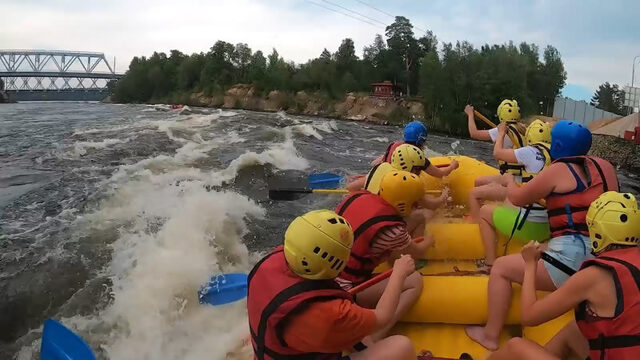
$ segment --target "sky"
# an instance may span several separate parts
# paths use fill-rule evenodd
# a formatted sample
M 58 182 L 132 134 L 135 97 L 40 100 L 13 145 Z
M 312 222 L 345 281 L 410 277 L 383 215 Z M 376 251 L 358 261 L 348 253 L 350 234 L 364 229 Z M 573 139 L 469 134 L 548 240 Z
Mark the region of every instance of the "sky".
M 412 0 L 204 0 L 118 0 L 100 1 L 42 0 L 0 0 L 0 49 L 52 49 L 103 52 L 110 60 L 116 57 L 117 72 L 125 72 L 132 57 L 177 49 L 185 53 L 206 52 L 218 39 L 233 43 L 245 42 L 254 50 L 270 52 L 273 47 L 286 59 L 299 63 L 318 56 L 324 48 L 336 51 L 342 39 L 349 37 L 353 39 L 361 56 L 361 49 L 372 42 L 377 33 L 384 34 L 384 25 L 393 22 L 391 15 L 404 15 L 412 21 L 417 37 L 424 33 L 420 30 L 432 30 L 441 42 L 469 41 L 475 45 L 525 41 L 538 44 L 542 50 L 547 44 L 555 46 L 561 54 L 568 76 L 563 94 L 578 100 L 589 100 L 598 85 L 606 81 L 624 86 L 630 84 L 633 58 L 640 53 L 640 1 L 636 0 L 517 0 Z M 640 58 L 636 65 L 639 75 L 636 84 L 640 84 Z M 341 13 L 360 18 L 356 20 Z

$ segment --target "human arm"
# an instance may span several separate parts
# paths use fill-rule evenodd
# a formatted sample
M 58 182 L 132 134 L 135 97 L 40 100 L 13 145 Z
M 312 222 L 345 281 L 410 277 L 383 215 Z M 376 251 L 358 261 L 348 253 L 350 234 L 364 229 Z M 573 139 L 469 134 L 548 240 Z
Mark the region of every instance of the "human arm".
M 376 331 L 387 326 L 392 319 L 398 306 L 400 294 L 402 291 L 405 279 L 415 271 L 415 263 L 412 257 L 408 255 L 403 255 L 396 260 L 395 260 L 392 273 L 386 286 L 374 310 L 377 319 L 376 326 Z
M 378 157 L 371 161 L 370 165 L 373 166 L 375 166 L 383 162 L 384 162 L 384 154 L 379 156 Z
M 457 160 L 453 159 L 449 165 L 441 168 L 434 165 L 430 163 L 426 169 L 424 171 L 429 175 L 440 178 L 447 176 L 453 171 L 459 167 L 459 162 L 458 164 Z
M 448 187 L 445 187 L 442 191 L 441 195 L 437 197 L 430 195 L 426 195 L 420 200 L 419 205 L 424 208 L 434 210 L 444 205 L 448 200 L 450 195 L 450 191 Z
M 525 262 L 525 268 L 521 294 L 521 320 L 523 325 L 528 326 L 536 326 L 553 319 L 565 313 L 576 306 L 583 301 L 588 299 L 590 293 L 594 282 L 593 277 L 594 268 L 588 268 L 577 273 L 569 278 L 560 288 L 539 300 L 537 298 L 535 285 L 537 269 L 538 264 L 542 250 L 541 245 L 532 241 L 524 247 L 521 252 L 523 258 Z
M 512 175 L 506 173 L 507 195 L 508 200 L 515 206 L 523 206 L 531 204 L 543 198 L 554 192 L 558 176 L 563 176 L 563 174 L 559 172 L 563 164 L 553 164 L 544 169 L 530 181 L 520 186 L 515 182 Z
M 470 137 L 477 140 L 481 140 L 490 141 L 491 139 L 488 130 L 478 130 L 475 122 L 474 109 L 472 105 L 466 105 L 464 111 L 468 117 L 468 128 Z
M 514 149 L 509 148 L 505 150 L 504 146 L 506 131 L 506 123 L 502 123 L 498 125 L 498 135 L 495 142 L 493 151 L 493 155 L 495 159 L 510 163 L 514 163 L 518 162 L 515 153 Z
M 351 192 L 358 191 L 363 189 L 366 182 L 366 175 L 357 175 L 352 177 L 351 177 L 349 182 L 347 184 L 345 188 Z

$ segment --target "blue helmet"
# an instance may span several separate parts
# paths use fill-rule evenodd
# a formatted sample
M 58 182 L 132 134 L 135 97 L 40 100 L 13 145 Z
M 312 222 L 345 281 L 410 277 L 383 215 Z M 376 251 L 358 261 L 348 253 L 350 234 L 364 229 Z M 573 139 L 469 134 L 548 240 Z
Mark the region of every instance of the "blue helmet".
M 412 121 L 405 126 L 404 133 L 404 141 L 406 142 L 413 143 L 420 146 L 425 142 L 427 135 L 427 130 L 426 126 L 422 123 L 418 121 Z
M 592 142 L 592 135 L 589 129 L 582 125 L 574 121 L 567 120 L 563 120 L 556 123 L 551 132 L 551 143 L 550 154 L 553 159 L 556 159 L 566 157 L 586 155 L 590 149 Z

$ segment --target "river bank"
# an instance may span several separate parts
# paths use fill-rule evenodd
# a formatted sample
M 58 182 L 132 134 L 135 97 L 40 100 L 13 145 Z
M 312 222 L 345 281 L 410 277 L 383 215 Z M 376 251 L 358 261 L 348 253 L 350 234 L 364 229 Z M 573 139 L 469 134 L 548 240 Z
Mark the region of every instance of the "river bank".
M 426 122 L 432 132 L 447 134 L 447 129 L 438 129 L 425 115 L 422 102 L 400 99 L 375 97 L 365 93 L 349 93 L 342 99 L 333 99 L 320 93 L 311 93 L 300 91 L 294 94 L 275 90 L 265 95 L 259 94 L 253 86 L 244 84 L 237 84 L 222 94 L 208 95 L 202 92 L 180 94 L 161 99 L 152 99 L 151 103 L 167 103 L 212 108 L 249 110 L 264 112 L 284 112 L 291 115 L 299 115 L 365 122 L 383 125 L 400 125 L 412 118 L 419 119 Z M 618 167 L 640 175 L 640 164 L 637 160 L 640 155 L 640 146 L 619 138 L 603 135 L 594 135 L 593 144 L 591 154 L 608 160 Z
M 266 112 L 276 112 L 283 111 L 291 115 L 303 115 L 345 120 L 361 121 L 384 125 L 405 123 L 411 117 L 424 119 L 424 107 L 421 102 L 413 100 L 375 97 L 365 93 L 347 93 L 343 99 L 332 98 L 319 92 L 310 92 L 300 91 L 293 93 L 275 90 L 265 94 L 260 94 L 252 85 L 238 84 L 233 86 L 223 93 L 210 95 L 203 92 L 175 94 L 171 96 L 159 99 L 151 99 L 148 103 L 157 103 L 180 104 L 192 106 L 228 109 L 239 109 Z

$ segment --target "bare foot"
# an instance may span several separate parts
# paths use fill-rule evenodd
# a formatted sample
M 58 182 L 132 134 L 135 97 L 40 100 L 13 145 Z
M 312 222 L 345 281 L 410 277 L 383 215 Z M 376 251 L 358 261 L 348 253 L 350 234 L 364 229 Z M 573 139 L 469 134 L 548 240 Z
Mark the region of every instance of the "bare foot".
M 466 326 L 465 329 L 467 336 L 490 351 L 494 351 L 498 349 L 497 339 L 488 339 L 485 333 L 485 330 L 483 326 Z

